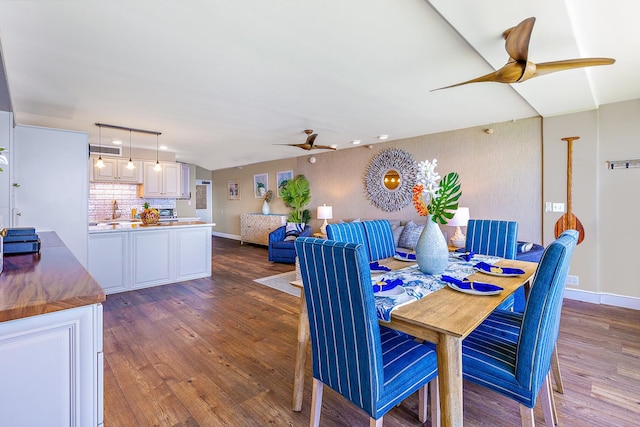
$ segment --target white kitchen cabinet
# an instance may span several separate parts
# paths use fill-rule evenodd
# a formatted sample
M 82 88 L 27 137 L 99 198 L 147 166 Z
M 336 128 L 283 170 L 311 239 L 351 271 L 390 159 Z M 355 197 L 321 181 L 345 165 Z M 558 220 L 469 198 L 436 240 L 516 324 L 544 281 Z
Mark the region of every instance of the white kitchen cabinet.
M 182 171 L 179 163 L 165 162 L 160 162 L 161 170 L 156 172 L 155 168 L 156 162 L 145 162 L 143 164 L 143 197 L 148 198 L 181 198 L 181 179 Z
M 104 166 L 103 168 L 98 168 L 95 164 L 98 158 L 92 157 L 90 160 L 90 169 L 93 174 L 90 180 L 96 182 L 118 182 L 139 184 L 143 182 L 142 175 L 142 161 L 133 161 L 135 168 L 133 169 L 127 169 L 128 161 L 129 160 L 109 158 L 103 158 Z
M 191 199 L 191 193 L 190 182 L 191 184 L 190 175 L 190 165 L 181 163 L 181 168 L 180 197 L 182 199 Z
M 176 250 L 175 259 L 176 264 L 175 267 L 176 280 L 181 281 L 210 276 L 211 272 L 211 228 L 190 228 L 184 230 L 180 233 L 176 234 L 175 246 Z
M 0 390 L 0 424 L 15 426 L 48 426 L 52 427 L 85 426 L 103 426 L 103 399 L 102 304 L 93 304 L 70 309 L 8 321 L 0 323 L 0 376 L 2 383 Z
M 89 234 L 88 270 L 93 277 L 103 288 L 107 294 L 124 291 L 128 290 L 130 280 L 129 276 L 130 272 L 129 259 L 129 233 L 123 232 L 115 233 Z
M 182 225 L 147 227 L 129 226 L 121 231 L 114 226 L 103 228 L 99 226 L 90 227 L 89 238 L 89 272 L 108 294 L 206 277 L 211 276 L 211 225 L 200 224 L 194 225 Z
M 132 256 L 132 289 L 142 288 L 167 283 L 174 277 L 175 256 L 174 239 L 174 233 L 170 228 L 150 231 L 130 233 Z

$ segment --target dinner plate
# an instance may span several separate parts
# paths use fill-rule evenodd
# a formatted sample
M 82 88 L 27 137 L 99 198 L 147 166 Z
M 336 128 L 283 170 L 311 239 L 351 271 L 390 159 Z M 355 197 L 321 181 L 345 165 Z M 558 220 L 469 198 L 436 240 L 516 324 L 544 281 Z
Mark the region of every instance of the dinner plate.
M 416 259 L 411 259 L 407 257 L 404 257 L 398 254 L 396 254 L 392 257 L 395 259 L 400 261 L 409 262 L 417 262 Z
M 447 283 L 448 286 L 453 289 L 460 292 L 475 295 L 496 295 L 502 292 L 503 289 L 492 291 L 483 292 L 472 289 L 463 289 L 452 283 Z
M 481 269 L 483 268 L 474 267 L 476 271 L 477 271 L 481 273 L 493 276 L 504 277 L 512 277 L 519 276 L 525 273 L 524 272 L 524 271 L 516 273 L 511 273 L 493 272 L 489 270 Z
M 377 292 L 374 292 L 374 296 L 381 296 L 379 297 L 386 296 L 396 296 L 401 295 L 406 293 L 405 289 L 401 286 L 397 286 L 391 289 Z

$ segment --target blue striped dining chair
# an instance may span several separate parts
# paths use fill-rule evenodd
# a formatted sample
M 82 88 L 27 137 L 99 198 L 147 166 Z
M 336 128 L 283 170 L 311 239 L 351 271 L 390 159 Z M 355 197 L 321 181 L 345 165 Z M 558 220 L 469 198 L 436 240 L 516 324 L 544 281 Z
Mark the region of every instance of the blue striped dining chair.
M 368 248 L 370 261 L 375 261 L 394 256 L 396 251 L 396 247 L 392 229 L 389 220 L 383 219 L 378 220 L 371 220 L 363 221 L 362 224 L 364 227 Z
M 517 249 L 518 222 L 513 221 L 470 219 L 468 222 L 465 249 L 465 251 L 494 256 L 498 256 L 507 259 L 516 259 Z M 518 290 L 515 294 L 504 301 L 499 308 L 505 310 L 512 310 L 514 306 L 516 298 L 522 301 L 522 305 L 524 305 L 524 294 L 523 290 Z
M 574 230 L 567 230 L 546 248 L 536 270 L 524 313 L 520 319 L 514 312 L 511 321 L 484 323 L 463 340 L 463 375 L 465 379 L 490 389 L 520 403 L 522 426 L 535 426 L 533 411 L 537 397 L 541 399 L 546 426 L 552 427 L 557 419 L 549 380 L 551 361 L 558 335 L 563 294 L 571 257 L 579 234 Z
M 308 311 L 312 354 L 313 388 L 310 426 L 319 426 L 322 403 L 322 391 L 325 384 L 369 414 L 371 426 L 382 426 L 383 415 L 415 391 L 420 391 L 420 421 L 426 421 L 427 384 L 437 379 L 437 359 L 434 345 L 418 343 L 410 337 L 379 325 L 375 305 L 368 258 L 365 245 L 312 238 L 298 238 L 295 243 Z M 431 406 L 431 417 L 436 420 L 437 404 Z

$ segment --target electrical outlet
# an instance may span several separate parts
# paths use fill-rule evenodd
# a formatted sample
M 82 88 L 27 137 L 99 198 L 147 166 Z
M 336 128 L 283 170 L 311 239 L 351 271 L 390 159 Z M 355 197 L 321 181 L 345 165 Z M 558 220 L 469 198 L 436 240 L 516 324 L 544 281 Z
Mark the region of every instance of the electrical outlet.
M 566 281 L 566 285 L 579 286 L 579 276 L 567 275 Z
M 552 210 L 552 203 L 550 202 L 546 202 L 545 205 L 545 212 L 551 212 Z
M 553 212 L 564 212 L 565 209 L 564 204 L 565 203 L 553 203 L 553 208 L 552 206 Z

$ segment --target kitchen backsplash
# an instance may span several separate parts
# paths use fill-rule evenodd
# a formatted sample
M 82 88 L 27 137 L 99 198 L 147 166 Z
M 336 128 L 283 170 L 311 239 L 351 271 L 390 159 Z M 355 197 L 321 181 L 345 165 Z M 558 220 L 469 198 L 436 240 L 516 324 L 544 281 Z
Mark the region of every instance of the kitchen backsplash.
M 138 197 L 138 185 L 133 184 L 107 183 L 89 182 L 89 211 L 88 213 L 89 221 L 95 221 L 107 219 L 111 219 L 113 205 L 113 201 L 116 200 L 119 208 L 116 212 L 120 218 L 130 218 L 132 209 L 136 208 L 138 213 L 142 210 L 144 202 L 148 202 L 151 207 L 160 208 L 176 208 L 176 203 L 175 199 L 147 199 Z

